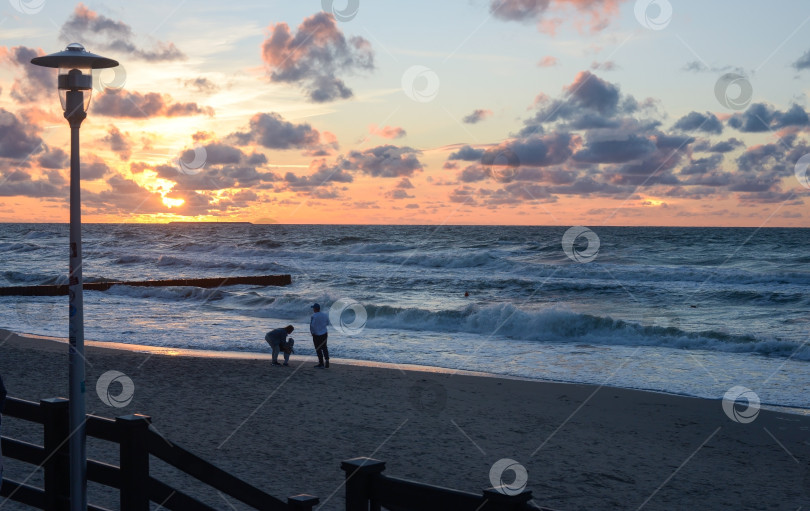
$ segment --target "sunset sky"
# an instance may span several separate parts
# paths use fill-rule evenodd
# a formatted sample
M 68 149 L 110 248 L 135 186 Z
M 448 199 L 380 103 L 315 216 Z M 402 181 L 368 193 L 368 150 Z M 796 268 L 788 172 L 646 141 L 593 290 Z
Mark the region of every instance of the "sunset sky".
M 348 223 L 753 226 L 810 226 L 807 165 L 810 155 L 807 83 L 810 78 L 810 4 L 806 2 L 619 0 L 472 0 L 422 1 L 316 0 L 241 2 L 167 0 L 162 2 L 12 0 L 0 4 L 0 222 L 64 222 L 68 221 L 69 133 L 56 92 L 56 71 L 30 65 L 31 57 L 61 51 L 71 41 L 122 63 L 120 68 L 98 72 L 88 118 L 81 127 L 84 222 L 249 221 L 259 223 Z

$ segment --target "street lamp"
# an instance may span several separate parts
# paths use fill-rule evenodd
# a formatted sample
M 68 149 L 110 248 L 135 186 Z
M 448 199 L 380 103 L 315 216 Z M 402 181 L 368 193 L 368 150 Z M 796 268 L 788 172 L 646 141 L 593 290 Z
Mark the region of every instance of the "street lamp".
M 81 44 L 71 42 L 64 51 L 31 59 L 31 64 L 58 69 L 58 87 L 62 108 L 71 128 L 70 215 L 69 302 L 69 416 L 70 438 L 69 442 L 70 492 L 70 511 L 83 511 L 87 509 L 86 486 L 85 375 L 82 275 L 80 168 L 79 128 L 86 117 L 92 93 L 92 70 L 118 66 L 117 61 L 87 52 Z

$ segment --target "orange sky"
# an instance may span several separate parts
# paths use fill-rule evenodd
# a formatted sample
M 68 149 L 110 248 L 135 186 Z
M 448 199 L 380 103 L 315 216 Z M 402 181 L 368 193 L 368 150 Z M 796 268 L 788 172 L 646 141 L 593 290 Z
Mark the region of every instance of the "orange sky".
M 70 41 L 80 41 L 90 50 L 118 60 L 122 67 L 97 73 L 89 116 L 81 131 L 84 222 L 242 221 L 292 223 L 751 226 L 809 226 L 805 202 L 810 187 L 801 157 L 810 153 L 803 73 L 810 65 L 806 28 L 794 27 L 790 20 L 810 16 L 810 6 L 790 1 L 774 14 L 752 2 L 747 16 L 773 20 L 780 25 L 760 31 L 756 48 L 740 26 L 720 21 L 723 10 L 675 5 L 666 20 L 653 12 L 641 17 L 631 2 L 599 0 L 542 3 L 493 0 L 476 6 L 462 1 L 430 7 L 432 15 L 419 16 L 419 3 L 407 6 L 362 4 L 357 11 L 322 12 L 301 4 L 233 9 L 211 1 L 167 16 L 160 4 L 147 2 L 141 6 L 45 5 L 31 13 L 4 7 L 0 78 L 0 222 L 66 222 L 69 134 L 55 91 L 55 71 L 29 65 L 30 57 L 60 50 Z

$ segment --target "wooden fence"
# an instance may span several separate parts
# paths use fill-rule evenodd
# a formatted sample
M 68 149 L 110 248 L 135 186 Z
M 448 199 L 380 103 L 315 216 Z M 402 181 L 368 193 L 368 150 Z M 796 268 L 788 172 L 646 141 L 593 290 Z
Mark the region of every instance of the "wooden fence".
M 121 511 L 145 511 L 150 509 L 150 500 L 169 510 L 190 510 L 215 511 L 215 509 L 151 476 L 148 458 L 152 455 L 209 486 L 246 504 L 255 509 L 268 511 L 311 510 L 320 500 L 310 495 L 297 495 L 282 501 L 250 485 L 175 444 L 169 442 L 149 428 L 151 420 L 149 416 L 136 414 L 118 417 L 114 420 L 88 415 L 86 425 L 87 436 L 109 441 L 120 445 L 120 467 L 94 460 L 87 460 L 87 479 L 119 490 Z M 46 399 L 36 403 L 8 397 L 5 406 L 4 415 L 44 425 L 43 445 L 37 445 L 2 436 L 2 451 L 4 456 L 44 468 L 44 488 L 39 488 L 4 478 L 0 496 L 44 510 L 58 510 L 67 509 L 69 491 L 68 446 L 69 431 L 68 401 L 62 398 Z M 89 504 L 87 509 L 98 510 L 104 509 Z
M 119 466 L 95 460 L 87 460 L 87 477 L 90 481 L 119 490 L 121 511 L 147 511 L 152 501 L 169 510 L 214 511 L 212 507 L 150 475 L 150 454 L 205 484 L 258 510 L 275 511 L 310 511 L 320 502 L 317 497 L 303 494 L 290 497 L 285 502 L 254 487 L 162 437 L 150 428 L 151 417 L 137 414 L 111 419 L 87 415 L 86 435 L 120 445 Z M 383 475 L 385 462 L 368 458 L 356 458 L 342 462 L 341 467 L 345 474 L 345 511 L 379 511 L 384 508 L 393 511 L 554 511 L 533 505 L 531 491 L 524 491 L 515 495 L 507 488 L 488 488 L 481 494 L 474 494 Z M 6 478 L 2 482 L 0 496 L 37 508 L 51 511 L 67 509 L 69 496 L 68 440 L 69 436 L 68 400 L 62 398 L 44 399 L 38 403 L 7 397 L 4 415 L 43 425 L 43 446 L 5 437 L 1 438 L 3 456 L 41 467 L 44 472 L 44 487 L 40 488 Z M 107 511 L 100 507 L 88 503 L 88 510 Z
M 346 511 L 379 511 L 383 508 L 392 511 L 554 511 L 547 508 L 542 508 L 531 503 L 532 491 L 526 491 L 516 494 L 504 487 L 486 489 L 479 495 L 440 487 L 384 475 L 385 462 L 368 458 L 356 458 L 342 462 L 341 467 L 345 474 Z

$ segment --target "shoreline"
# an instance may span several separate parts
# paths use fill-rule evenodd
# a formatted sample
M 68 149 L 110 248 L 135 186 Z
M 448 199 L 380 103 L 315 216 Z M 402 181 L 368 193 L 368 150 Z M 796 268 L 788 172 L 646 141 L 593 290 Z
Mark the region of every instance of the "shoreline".
M 625 387 L 573 381 L 535 378 L 511 375 L 416 364 L 409 364 L 352 359 L 332 358 L 332 362 L 348 366 L 367 367 L 434 374 L 460 375 L 531 382 L 537 382 L 567 385 L 582 385 L 594 387 L 600 387 L 705 400 L 712 402 L 721 402 L 722 398 L 710 398 L 681 393 L 630 387 Z M 105 341 L 85 340 L 85 347 L 91 347 L 95 349 L 168 356 L 231 360 L 272 360 L 271 352 L 248 352 L 221 350 L 209 350 L 182 348 L 174 348 Z M 36 340 L 51 343 L 63 347 L 68 343 L 67 338 L 56 337 L 25 333 L 21 334 L 0 328 L 0 342 L 12 338 Z M 761 409 L 794 415 L 810 417 L 810 408 L 805 408 L 766 403 L 759 403 Z M 294 354 L 295 360 L 309 363 L 318 361 L 314 356 Z
M 305 492 L 321 497 L 321 510 L 342 509 L 344 476 L 339 467 L 342 460 L 366 455 L 386 462 L 388 475 L 475 493 L 491 484 L 490 469 L 501 459 L 517 460 L 528 472 L 528 487 L 538 505 L 559 509 L 763 509 L 769 503 L 793 510 L 810 502 L 810 442 L 810 417 L 761 409 L 753 422 L 744 424 L 729 417 L 719 401 L 612 387 L 485 376 L 448 371 L 430 372 L 422 365 L 413 370 L 336 361 L 329 370 L 313 370 L 309 357 L 293 356 L 290 369 L 271 367 L 268 354 L 244 354 L 244 358 L 179 356 L 168 350 L 131 351 L 87 342 L 87 413 L 109 417 L 138 413 L 150 415 L 159 434 L 277 498 Z M 33 401 L 67 394 L 67 350 L 63 341 L 0 333 L 0 369 L 10 396 Z M 134 384 L 133 398 L 121 407 L 105 403 L 97 384 L 110 369 L 127 376 Z M 192 493 L 215 507 L 223 507 L 221 495 L 190 483 L 187 478 L 155 463 L 155 477 Z M 12 417 L 3 417 L 3 435 L 41 444 L 35 428 Z M 115 449 L 104 441 L 88 440 L 88 457 L 115 463 Z M 31 467 L 6 458 L 6 476 L 24 480 Z M 114 496 L 94 487 L 91 503 L 115 508 Z M 123 391 L 120 387 L 106 387 L 108 401 Z

